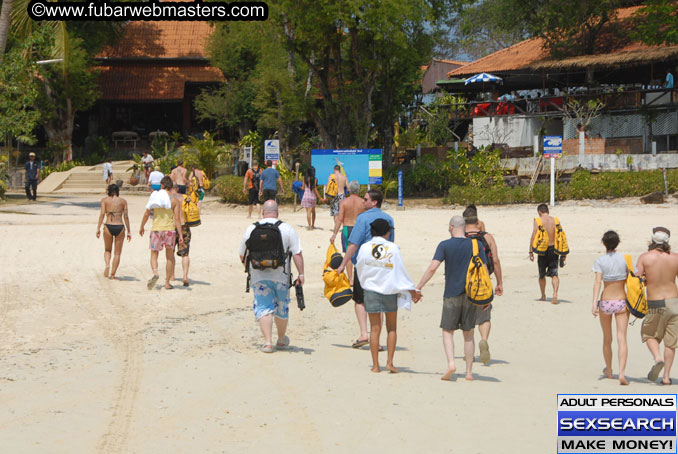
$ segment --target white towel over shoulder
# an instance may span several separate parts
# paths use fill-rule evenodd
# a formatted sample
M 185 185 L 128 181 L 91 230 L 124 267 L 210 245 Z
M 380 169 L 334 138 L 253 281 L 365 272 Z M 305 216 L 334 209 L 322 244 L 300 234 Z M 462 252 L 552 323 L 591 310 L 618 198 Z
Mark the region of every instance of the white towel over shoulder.
M 398 308 L 410 310 L 412 301 L 409 291 L 416 288 L 403 263 L 399 247 L 394 243 L 387 240 L 382 237 L 375 237 L 361 246 L 358 254 L 356 268 L 361 285 L 364 289 L 383 294 L 398 294 Z
M 169 195 L 166 190 L 162 189 L 160 190 L 152 192 L 146 205 L 146 210 L 157 208 L 162 208 L 171 209 L 171 203 Z

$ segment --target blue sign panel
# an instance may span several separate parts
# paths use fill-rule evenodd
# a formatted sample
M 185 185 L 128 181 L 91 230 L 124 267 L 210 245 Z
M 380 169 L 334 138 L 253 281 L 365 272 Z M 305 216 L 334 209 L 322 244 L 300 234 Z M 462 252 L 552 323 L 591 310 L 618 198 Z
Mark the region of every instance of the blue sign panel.
M 382 184 L 382 149 L 313 149 L 311 154 L 312 160 L 312 165 L 316 170 L 316 176 L 320 185 L 326 184 L 328 178 L 334 171 L 334 166 L 339 165 L 349 181 L 356 180 L 362 185 L 373 184 Z
M 544 154 L 544 158 L 556 158 L 562 155 L 562 136 L 544 136 L 543 141 Z

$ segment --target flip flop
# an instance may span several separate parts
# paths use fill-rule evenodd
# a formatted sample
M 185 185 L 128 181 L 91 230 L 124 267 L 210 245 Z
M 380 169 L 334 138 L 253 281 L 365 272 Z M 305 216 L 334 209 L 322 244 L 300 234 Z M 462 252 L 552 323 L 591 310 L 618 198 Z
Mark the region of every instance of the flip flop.
M 166 287 L 164 286 L 162 287 L 166 290 L 170 290 L 174 289 L 174 286 L 170 285 L 168 286 L 170 287 Z
M 187 280 L 183 281 L 183 285 L 184 287 L 188 287 L 189 286 L 189 282 L 190 281 Z
M 262 352 L 267 353 L 273 353 L 274 351 L 273 346 L 269 344 L 265 345 L 261 348 L 261 350 Z
M 654 364 L 648 374 L 647 377 L 649 381 L 654 382 L 658 379 L 659 375 L 662 370 L 664 366 L 664 362 L 663 361 L 659 361 Z
M 664 383 L 663 381 L 659 383 L 663 386 L 668 386 L 672 385 L 672 381 L 673 380 L 669 379 L 669 383 Z
M 288 336 L 285 336 L 282 342 L 279 339 L 276 343 L 276 347 L 280 349 L 283 349 L 288 347 L 290 343 L 290 340 Z
M 352 344 L 352 348 L 354 348 L 356 349 L 369 344 L 369 340 L 357 340 Z
M 157 282 L 159 278 L 159 276 L 158 275 L 154 275 L 148 282 L 147 284 L 147 288 L 148 290 L 152 290 Z
M 488 342 L 485 340 L 480 340 L 479 345 L 480 354 L 479 356 L 480 362 L 481 362 L 486 365 L 489 364 L 490 360 L 490 354 Z

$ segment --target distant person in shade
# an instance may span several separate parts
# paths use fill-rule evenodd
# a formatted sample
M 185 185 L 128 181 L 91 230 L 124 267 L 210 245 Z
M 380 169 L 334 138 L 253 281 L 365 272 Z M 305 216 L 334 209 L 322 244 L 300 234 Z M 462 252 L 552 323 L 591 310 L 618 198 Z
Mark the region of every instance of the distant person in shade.
M 674 87 L 674 78 L 670 70 L 667 70 L 666 73 L 665 82 L 664 87 L 668 89 L 673 89 Z
M 26 162 L 25 167 L 25 179 L 26 177 L 25 187 L 26 195 L 29 201 L 37 201 L 37 187 L 39 179 L 40 172 L 40 168 L 39 164 L 36 160 L 36 155 L 32 151 L 29 155 L 29 161 Z

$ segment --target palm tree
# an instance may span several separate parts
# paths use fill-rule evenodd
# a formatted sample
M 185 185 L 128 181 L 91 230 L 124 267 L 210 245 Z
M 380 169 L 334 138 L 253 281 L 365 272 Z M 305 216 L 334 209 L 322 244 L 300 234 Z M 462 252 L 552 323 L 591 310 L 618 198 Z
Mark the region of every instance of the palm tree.
M 0 62 L 2 62 L 6 47 L 10 26 L 10 22 L 13 3 L 14 0 L 2 0 L 2 8 L 0 11 Z

